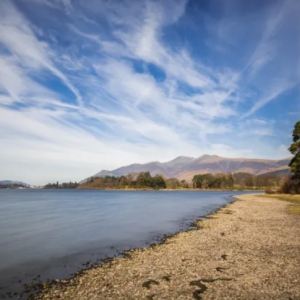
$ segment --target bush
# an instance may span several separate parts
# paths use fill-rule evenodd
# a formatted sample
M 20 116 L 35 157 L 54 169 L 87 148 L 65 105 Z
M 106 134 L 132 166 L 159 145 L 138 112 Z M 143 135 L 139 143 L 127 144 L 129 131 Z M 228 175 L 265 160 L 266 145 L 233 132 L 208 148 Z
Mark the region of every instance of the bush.
M 289 176 L 285 177 L 280 188 L 279 192 L 285 194 L 300 194 L 300 180 L 298 179 L 294 179 Z
M 266 187 L 265 189 L 265 193 L 268 194 L 274 194 L 275 193 L 272 189 L 271 187 Z
M 238 189 L 238 191 L 244 191 L 246 188 L 247 187 L 243 184 L 241 184 Z

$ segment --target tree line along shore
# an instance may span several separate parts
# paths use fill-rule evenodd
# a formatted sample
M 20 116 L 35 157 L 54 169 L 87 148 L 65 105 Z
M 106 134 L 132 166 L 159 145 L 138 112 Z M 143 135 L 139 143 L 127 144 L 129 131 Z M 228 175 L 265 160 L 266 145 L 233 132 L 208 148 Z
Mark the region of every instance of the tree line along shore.
M 282 178 L 274 174 L 262 175 L 254 175 L 243 172 L 223 174 L 224 173 L 214 174 L 210 173 L 204 174 L 198 174 L 193 177 L 192 181 L 180 180 L 176 178 L 166 178 L 160 174 L 153 176 L 148 172 L 140 172 L 142 173 L 129 174 L 125 176 L 120 176 L 90 177 L 84 183 L 68 182 L 59 183 L 58 181 L 54 183 L 49 183 L 42 187 L 45 189 L 103 189 L 112 190 L 116 189 L 129 190 L 209 190 L 255 190 L 276 189 L 282 184 L 283 180 Z M 29 188 L 25 186 L 17 184 L 6 184 L 4 185 L 0 185 L 0 188 L 9 188 L 13 189 L 22 188 Z
M 209 173 L 205 174 L 199 174 L 194 176 L 191 182 L 184 180 L 179 180 L 176 178 L 166 178 L 162 175 L 156 175 L 152 177 L 149 172 L 143 172 L 138 174 L 129 174 L 125 176 L 115 177 L 116 176 L 96 177 L 92 177 L 78 187 L 80 189 L 148 189 L 161 190 L 165 189 L 170 190 L 189 190 L 193 189 L 212 190 L 263 190 L 267 187 L 273 188 L 279 186 L 282 180 L 280 177 L 272 174 L 261 176 L 259 176 L 241 172 L 232 174 L 233 173 L 225 174 L 213 174 Z
M 84 183 L 80 184 L 76 182 L 62 183 L 49 183 L 43 187 L 47 189 L 104 189 L 111 190 L 115 189 L 128 190 L 211 190 L 261 190 L 278 188 L 283 181 L 283 179 L 275 174 L 261 175 L 254 175 L 243 172 L 223 174 L 222 173 L 216 174 L 209 173 L 205 174 L 199 174 L 194 176 L 191 182 L 184 180 L 179 180 L 176 178 L 166 178 L 160 174 L 153 176 L 148 172 L 143 172 L 136 174 L 129 174 L 125 176 L 120 176 L 90 177 Z

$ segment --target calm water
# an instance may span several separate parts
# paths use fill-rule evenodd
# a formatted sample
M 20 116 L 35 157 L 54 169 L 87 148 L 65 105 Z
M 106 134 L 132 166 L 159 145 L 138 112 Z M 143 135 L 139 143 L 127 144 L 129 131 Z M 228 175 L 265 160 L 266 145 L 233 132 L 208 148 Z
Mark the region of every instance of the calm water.
M 160 239 L 163 235 L 186 229 L 191 221 L 196 218 L 207 214 L 232 200 L 230 196 L 240 194 L 239 192 L 201 192 L 113 191 L 58 190 L 0 190 L 0 294 L 9 291 L 17 291 L 25 283 L 52 278 L 64 278 L 79 269 L 88 261 L 95 262 L 107 255 L 112 256 L 125 249 L 146 246 Z

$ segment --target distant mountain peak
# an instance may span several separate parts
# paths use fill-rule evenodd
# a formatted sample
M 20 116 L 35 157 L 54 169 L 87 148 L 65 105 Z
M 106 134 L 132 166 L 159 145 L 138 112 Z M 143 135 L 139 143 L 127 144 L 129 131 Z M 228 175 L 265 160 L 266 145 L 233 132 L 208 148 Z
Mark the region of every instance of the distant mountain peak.
M 204 154 L 198 158 L 207 158 L 214 157 L 218 157 L 218 158 L 222 156 L 215 155 Z
M 196 159 L 194 157 L 184 156 L 179 156 L 174 159 L 169 162 L 172 162 L 182 160 L 191 160 Z

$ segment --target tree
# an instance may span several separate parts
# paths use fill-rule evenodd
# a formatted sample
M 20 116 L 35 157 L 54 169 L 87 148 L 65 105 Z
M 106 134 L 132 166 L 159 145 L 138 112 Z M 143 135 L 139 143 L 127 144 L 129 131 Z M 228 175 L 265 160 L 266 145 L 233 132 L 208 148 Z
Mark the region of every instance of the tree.
M 185 180 L 181 180 L 180 185 L 182 186 L 180 187 L 187 188 L 189 187 L 187 181 Z
M 93 183 L 94 181 L 94 177 L 91 177 L 87 179 L 88 184 L 89 183 Z
M 194 175 L 192 182 L 193 182 L 193 187 L 196 188 L 201 188 L 202 186 L 202 175 Z
M 118 178 L 119 184 L 120 187 L 124 187 L 128 185 L 128 181 L 127 177 L 123 176 L 122 176 Z
M 249 177 L 245 179 L 245 185 L 248 187 L 253 187 L 254 185 L 253 176 L 249 176 Z
M 59 184 L 58 182 L 51 184 L 53 183 L 49 183 L 44 186 L 44 188 L 49 189 L 75 189 L 80 185 L 76 182 L 74 182 L 74 183 L 70 181 L 69 183 L 63 183 Z
M 141 172 L 138 176 L 136 182 L 137 180 L 137 186 L 142 187 L 153 187 L 154 183 L 153 179 L 150 174 L 149 172 Z
M 128 185 L 132 185 L 131 184 L 133 180 L 133 176 L 130 172 L 129 175 L 128 173 L 126 177 L 127 179 Z
M 223 189 L 232 188 L 234 183 L 234 178 L 232 174 L 231 173 L 227 174 L 212 174 L 208 173 L 206 174 L 202 174 L 194 175 L 193 180 L 193 187 L 196 188 L 200 188 L 204 189 L 211 188 L 217 188 L 217 189 L 221 188 Z
M 290 147 L 289 150 L 294 156 L 289 165 L 291 168 L 292 175 L 292 179 L 300 179 L 300 121 L 299 121 L 295 124 L 293 132 L 293 142 Z
M 202 181 L 202 186 L 200 186 L 204 189 L 206 189 L 208 187 L 208 183 L 207 179 L 204 178 Z
M 227 184 L 229 188 L 233 188 L 234 184 L 234 178 L 232 174 L 233 173 L 229 173 L 227 176 Z
M 153 185 L 154 188 L 157 189 L 164 189 L 166 188 L 166 184 L 164 178 L 160 175 L 156 175 L 153 179 L 154 184 Z
M 177 178 L 169 178 L 165 180 L 166 186 L 169 189 L 176 189 L 180 186 L 179 182 Z

